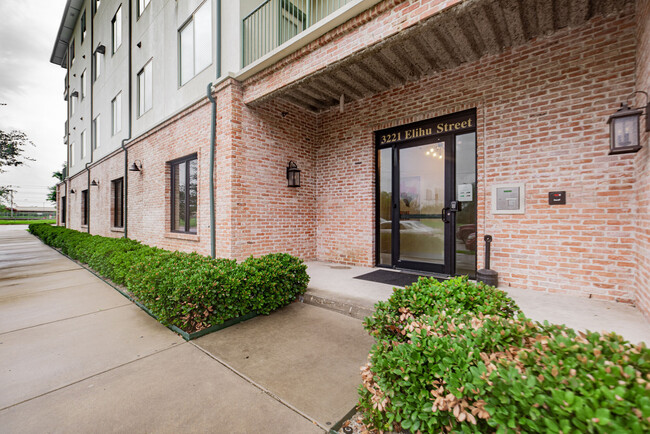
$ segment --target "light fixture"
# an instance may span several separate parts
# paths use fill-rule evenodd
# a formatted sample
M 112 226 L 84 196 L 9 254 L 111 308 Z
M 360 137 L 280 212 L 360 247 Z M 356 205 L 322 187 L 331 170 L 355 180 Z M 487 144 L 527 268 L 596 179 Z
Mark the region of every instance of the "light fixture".
M 639 151 L 642 147 L 640 141 L 640 116 L 645 112 L 646 120 L 645 131 L 650 131 L 650 120 L 648 115 L 650 111 L 650 104 L 647 93 L 643 91 L 636 91 L 625 100 L 616 112 L 610 116 L 607 122 L 610 127 L 610 155 L 615 154 L 631 153 Z M 627 100 L 639 93 L 646 95 L 646 107 L 631 108 L 627 104 Z
M 298 170 L 296 162 L 290 161 L 286 171 L 287 173 L 288 187 L 300 187 L 300 174 L 301 170 Z
M 71 94 L 72 97 L 79 97 L 79 92 L 75 90 L 75 92 L 74 90 Z
M 93 180 L 90 185 L 94 187 L 98 187 L 99 185 L 99 181 L 97 179 L 93 179 Z
M 140 172 L 142 169 L 142 162 L 139 160 L 135 160 L 133 164 L 130 166 L 129 171 L 136 172 Z
M 75 189 L 71 189 L 70 192 L 71 194 L 75 194 L 76 192 L 76 190 Z
M 100 44 L 101 45 L 98 45 L 95 51 L 95 53 L 105 54 L 106 50 L 106 47 L 104 45 Z

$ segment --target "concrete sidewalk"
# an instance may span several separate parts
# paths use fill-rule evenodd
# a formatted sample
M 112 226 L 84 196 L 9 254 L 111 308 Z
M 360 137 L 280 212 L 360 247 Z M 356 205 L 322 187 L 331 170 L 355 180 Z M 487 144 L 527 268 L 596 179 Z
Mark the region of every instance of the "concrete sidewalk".
M 337 421 L 356 403 L 359 367 L 365 360 L 370 342 L 359 322 L 325 310 L 302 305 L 239 325 L 245 333 L 233 341 L 235 334 L 227 329 L 207 337 L 198 345 L 186 342 L 154 320 L 104 282 L 24 231 L 26 227 L 0 226 L 0 432 L 151 432 L 298 433 L 325 432 L 328 422 Z M 327 344 L 321 345 L 316 341 L 308 348 L 300 348 L 305 339 L 316 338 L 320 332 Z M 249 352 L 250 366 L 233 356 L 239 350 Z M 251 366 L 265 374 L 258 376 L 237 372 L 237 368 L 248 370 Z M 265 376 L 276 377 L 275 383 L 265 383 Z M 215 355 L 228 356 L 228 361 L 218 361 Z M 342 319 L 345 327 L 333 332 Z M 300 314 L 314 308 L 318 313 Z

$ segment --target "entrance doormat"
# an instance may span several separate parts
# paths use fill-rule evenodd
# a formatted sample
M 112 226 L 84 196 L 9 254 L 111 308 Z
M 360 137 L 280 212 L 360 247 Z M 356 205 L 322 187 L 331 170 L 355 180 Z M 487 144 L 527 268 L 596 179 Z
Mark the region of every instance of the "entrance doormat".
M 376 270 L 369 273 L 354 277 L 356 279 L 369 281 L 404 287 L 412 284 L 418 281 L 418 278 L 423 277 L 433 277 L 439 280 L 444 280 L 433 276 L 427 276 L 402 272 L 385 270 Z

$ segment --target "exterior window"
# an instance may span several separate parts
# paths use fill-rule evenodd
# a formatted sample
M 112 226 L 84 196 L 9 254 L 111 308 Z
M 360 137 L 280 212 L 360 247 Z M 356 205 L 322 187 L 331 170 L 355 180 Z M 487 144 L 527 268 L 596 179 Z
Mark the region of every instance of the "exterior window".
M 82 100 L 86 97 L 87 93 L 87 76 L 85 68 L 81 75 L 80 80 L 81 78 L 81 98 Z
M 84 10 L 81 16 L 81 43 L 82 45 L 86 37 L 87 26 L 86 25 L 86 11 Z
M 150 1 L 151 0 L 138 0 L 138 17 L 140 17 L 143 13 L 147 6 L 149 5 Z
M 112 22 L 112 53 L 115 54 L 118 49 L 121 45 L 122 31 L 122 22 L 121 5 L 117 11 L 111 22 Z
M 138 116 L 142 115 L 152 108 L 152 62 L 151 59 L 137 75 L 138 91 Z
M 100 115 L 98 114 L 93 121 L 93 137 L 92 141 L 93 145 L 93 148 L 96 149 L 100 146 Z
M 74 39 L 73 39 L 70 44 L 69 52 L 70 54 L 70 62 L 71 66 L 74 62 L 75 58 L 75 43 Z
M 171 169 L 171 230 L 178 232 L 197 233 L 197 183 L 198 167 L 196 154 L 195 154 L 180 160 L 170 163 Z
M 88 199 L 88 190 L 86 189 L 81 192 L 81 224 L 85 226 L 88 225 L 88 212 L 89 208 Z
M 96 51 L 93 56 L 93 60 L 95 64 L 94 67 L 94 75 L 93 80 L 96 81 L 99 77 L 101 73 L 102 65 L 102 60 L 103 54 L 99 53 L 101 52 Z
M 93 17 L 99 8 L 101 1 L 102 0 L 91 0 L 93 5 Z
M 60 208 L 61 212 L 60 223 L 64 225 L 66 225 L 66 220 L 67 222 L 66 216 L 66 212 L 67 208 L 66 203 L 66 196 L 61 196 L 60 203 Z
M 77 101 L 77 97 L 75 96 L 71 96 L 70 99 L 70 109 L 71 115 L 74 115 L 76 110 Z
M 86 132 L 85 130 L 81 132 L 81 159 L 84 159 L 86 155 Z
M 124 185 L 123 181 L 123 177 L 112 181 L 113 205 L 113 210 L 112 223 L 113 227 L 122 228 L 124 227 L 123 218 L 124 191 L 123 187 Z
M 75 164 L 75 146 L 74 142 L 70 144 L 69 155 L 70 153 L 70 166 L 74 166 Z
M 121 101 L 122 97 L 121 92 L 111 101 L 112 111 L 112 135 L 118 134 L 121 130 L 121 114 L 122 110 L 121 105 L 122 105 Z
M 180 62 L 180 85 L 184 84 L 212 63 L 212 24 L 211 1 L 206 1 L 194 14 L 188 22 L 180 29 L 179 34 Z

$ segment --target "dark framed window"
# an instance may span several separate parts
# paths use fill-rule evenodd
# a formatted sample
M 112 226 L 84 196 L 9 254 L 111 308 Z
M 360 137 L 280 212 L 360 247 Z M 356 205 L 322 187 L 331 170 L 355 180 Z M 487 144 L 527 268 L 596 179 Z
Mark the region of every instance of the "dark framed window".
M 61 196 L 60 203 L 60 208 L 61 212 L 60 223 L 61 224 L 65 226 L 67 221 L 66 214 L 67 216 L 67 207 L 66 196 Z
M 189 156 L 170 162 L 171 176 L 171 230 L 176 232 L 197 233 L 197 184 L 198 172 L 197 155 L 194 154 Z
M 88 225 L 88 213 L 89 209 L 88 196 L 88 190 L 86 189 L 81 192 L 81 209 L 82 213 L 81 217 L 82 219 L 81 224 L 85 226 L 86 225 Z
M 112 181 L 113 205 L 113 210 L 112 223 L 113 227 L 122 228 L 124 227 L 123 209 L 124 201 L 124 186 L 123 177 Z

